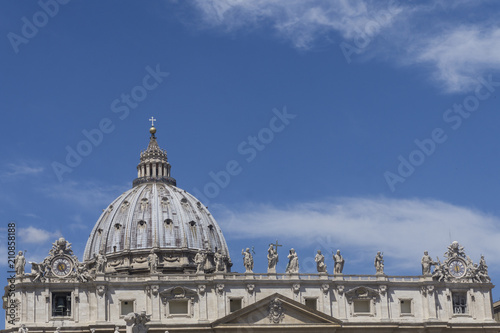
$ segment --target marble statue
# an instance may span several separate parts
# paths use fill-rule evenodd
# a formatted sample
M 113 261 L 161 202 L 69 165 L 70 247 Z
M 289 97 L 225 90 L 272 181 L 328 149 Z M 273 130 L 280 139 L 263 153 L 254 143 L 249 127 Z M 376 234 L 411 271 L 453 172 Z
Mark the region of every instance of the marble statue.
M 278 262 L 278 256 L 277 247 L 282 245 L 278 245 L 278 243 L 274 244 L 269 245 L 267 257 L 268 261 L 268 268 L 267 272 L 270 273 L 276 273 L 276 266 Z
M 91 281 L 94 279 L 93 278 L 90 274 L 86 263 L 80 263 L 76 265 L 76 269 L 77 277 L 81 282 L 86 282 Z
M 97 256 L 96 263 L 96 271 L 99 273 L 104 273 L 107 261 L 107 259 L 103 251 L 101 250 Z
M 62 333 L 60 332 L 61 328 L 62 327 L 57 327 L 55 331 L 53 332 L 56 333 Z
M 216 267 L 215 270 L 217 272 L 224 271 L 224 272 L 226 271 L 226 267 L 224 264 L 224 257 L 222 254 L 220 249 L 218 249 L 214 254 L 214 259 Z
M 117 326 L 115 326 L 114 333 L 121 333 L 119 331 L 119 327 Z
M 17 256 L 14 258 L 15 266 L 16 276 L 23 276 L 25 272 L 25 268 L 26 260 L 23 254 L 23 251 L 19 251 Z
M 333 255 L 334 265 L 334 274 L 342 274 L 345 260 L 344 259 L 340 252 L 340 250 L 337 250 L 336 254 Z
M 322 254 L 320 250 L 318 250 L 316 255 L 315 257 L 315 261 L 317 265 L 317 269 L 318 273 L 326 273 L 327 271 L 327 267 L 325 263 L 324 262 L 325 258 L 323 254 Z
M 148 266 L 150 270 L 150 273 L 155 273 L 157 272 L 158 264 L 159 260 L 157 255 L 154 251 L 154 249 L 151 249 L 150 254 L 149 254 L 147 259 L 148 263 Z
M 428 252 L 429 251 L 424 251 L 424 254 L 421 260 L 422 270 L 422 275 L 429 276 L 431 275 L 431 266 L 437 265 L 436 264 L 429 255 Z
M 253 273 L 253 269 L 254 263 L 252 254 L 250 253 L 250 249 L 248 248 L 245 249 L 247 250 L 242 250 L 243 260 L 244 266 L 246 271 L 244 272 L 247 273 Z
M 48 267 L 46 262 L 44 260 L 42 263 L 38 263 L 32 262 L 31 261 L 32 269 L 31 269 L 33 277 L 32 282 L 43 281 L 45 280 L 45 275 L 47 268 Z
M 374 261 L 374 265 L 376 269 L 376 273 L 377 275 L 384 274 L 384 263 L 383 254 L 379 251 L 378 251 Z
M 289 255 L 286 257 L 290 260 L 289 261 L 286 268 L 286 273 L 298 273 L 299 271 L 299 266 L 298 257 L 294 249 L 293 248 L 289 251 Z
M 197 270 L 196 272 L 197 274 L 204 273 L 204 267 L 206 263 L 207 259 L 207 255 L 205 251 L 203 250 L 199 250 L 195 256 L 194 261 L 197 266 Z
M 25 324 L 22 324 L 18 331 L 18 333 L 28 333 L 29 330 L 28 329 Z
M 148 329 L 146 325 L 146 323 L 150 321 L 150 319 L 151 315 L 146 315 L 146 311 L 142 311 L 140 314 L 132 312 L 128 314 L 124 317 L 124 319 L 126 323 L 126 333 L 147 333 Z

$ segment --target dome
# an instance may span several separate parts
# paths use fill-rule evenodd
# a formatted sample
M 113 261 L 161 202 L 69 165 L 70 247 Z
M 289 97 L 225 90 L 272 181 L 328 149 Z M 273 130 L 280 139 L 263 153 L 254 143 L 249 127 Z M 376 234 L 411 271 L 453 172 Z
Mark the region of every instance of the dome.
M 92 230 L 84 252 L 84 260 L 93 264 L 101 254 L 106 258 L 106 273 L 121 272 L 130 273 L 148 271 L 148 256 L 153 252 L 158 259 L 158 271 L 163 273 L 174 272 L 190 273 L 196 271 L 195 256 L 200 251 L 207 255 L 205 271 L 214 271 L 214 257 L 216 253 L 223 258 L 227 271 L 231 265 L 228 249 L 222 231 L 208 209 L 197 199 L 186 191 L 176 187 L 176 181 L 170 175 L 170 165 L 167 160 L 166 152 L 158 147 L 155 135 L 156 130 L 151 132 L 149 147 L 141 153 L 141 160 L 138 166 L 138 178 L 134 180 L 132 188 L 118 197 L 105 209 Z

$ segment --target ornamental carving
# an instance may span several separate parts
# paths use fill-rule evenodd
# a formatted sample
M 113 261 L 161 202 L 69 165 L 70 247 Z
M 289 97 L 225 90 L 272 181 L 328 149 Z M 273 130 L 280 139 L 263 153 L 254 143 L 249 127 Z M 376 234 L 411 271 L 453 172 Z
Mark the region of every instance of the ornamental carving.
M 276 298 L 269 303 L 268 312 L 268 317 L 271 323 L 277 324 L 283 321 L 285 314 L 284 307 L 283 309 L 282 302 L 278 299 Z
M 478 264 L 473 263 L 472 259 L 468 256 L 466 254 L 463 247 L 457 242 L 455 240 L 448 248 L 447 252 L 444 253 L 445 260 L 442 264 L 438 256 L 436 263 L 435 268 L 432 274 L 433 280 L 448 282 L 491 283 L 491 280 L 488 273 L 488 268 L 483 255 Z
M 247 284 L 246 288 L 248 293 L 250 294 L 254 294 L 253 293 L 255 289 L 255 285 L 253 284 Z

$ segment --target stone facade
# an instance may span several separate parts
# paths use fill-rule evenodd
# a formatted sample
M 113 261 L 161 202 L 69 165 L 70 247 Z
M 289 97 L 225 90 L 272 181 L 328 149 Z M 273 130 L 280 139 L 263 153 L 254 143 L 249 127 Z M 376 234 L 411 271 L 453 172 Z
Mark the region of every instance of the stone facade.
M 245 274 L 230 272 L 232 264 L 222 232 L 210 213 L 191 195 L 175 186 L 176 182 L 170 175 L 171 168 L 166 159 L 166 152 L 158 147 L 153 126 L 149 148 L 142 154 L 134 187 L 112 202 L 98 220 L 88 241 L 82 263 L 74 254 L 68 241 L 63 238 L 56 239 L 43 262 L 32 264 L 31 273 L 24 273 L 25 258 L 21 252 L 16 259 L 16 277 L 9 280 L 9 285 L 15 285 L 15 293 L 6 287 L 3 299 L 6 312 L 6 332 L 34 333 L 43 332 L 125 332 L 129 333 L 164 332 L 431 332 L 500 332 L 500 324 L 494 320 L 491 294 L 492 286 L 484 257 L 476 265 L 466 254 L 464 248 L 454 241 L 448 248 L 442 260 L 433 260 L 425 251 L 422 261 L 422 276 L 387 276 L 384 272 L 383 253 L 377 253 L 374 262 L 374 275 L 342 275 L 345 261 L 338 250 L 335 256 L 334 274 L 329 274 L 320 250 L 315 256 L 318 274 L 300 274 L 299 257 L 293 248 L 289 250 L 286 274 L 275 273 L 279 244 L 270 244 L 268 251 L 268 273 L 253 273 L 253 257 L 249 248 L 242 250 Z

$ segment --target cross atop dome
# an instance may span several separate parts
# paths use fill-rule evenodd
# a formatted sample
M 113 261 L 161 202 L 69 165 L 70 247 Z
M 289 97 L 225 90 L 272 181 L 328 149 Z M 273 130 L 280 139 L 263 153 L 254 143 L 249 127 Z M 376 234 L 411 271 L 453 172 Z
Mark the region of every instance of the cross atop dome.
M 150 132 L 152 136 L 153 138 L 156 132 L 156 128 L 154 126 L 154 121 L 155 121 L 157 120 L 153 117 L 152 117 L 148 120 L 151 121 L 151 125 Z

